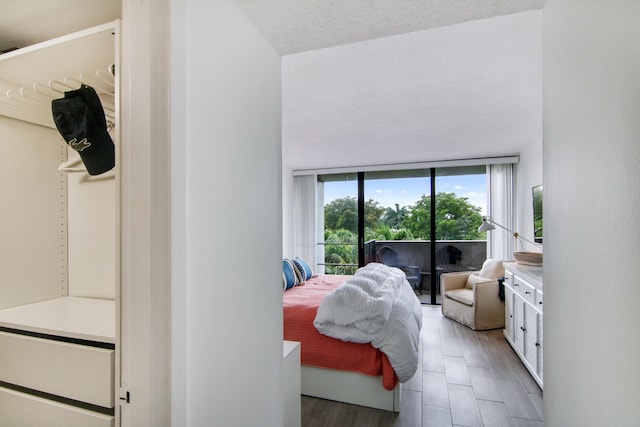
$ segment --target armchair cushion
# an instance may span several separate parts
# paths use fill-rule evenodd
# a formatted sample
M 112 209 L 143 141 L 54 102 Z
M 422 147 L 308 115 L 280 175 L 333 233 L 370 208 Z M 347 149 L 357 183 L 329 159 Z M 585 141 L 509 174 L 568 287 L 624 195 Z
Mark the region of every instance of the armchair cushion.
M 484 283 L 489 282 L 495 280 L 490 278 L 479 276 L 481 275 L 474 274 L 470 274 L 467 278 L 466 284 L 466 288 L 469 289 L 473 289 L 474 285 L 481 283 Z
M 445 292 L 445 296 L 453 300 L 461 303 L 471 307 L 474 303 L 474 299 L 473 290 L 466 288 L 460 289 L 453 289 Z

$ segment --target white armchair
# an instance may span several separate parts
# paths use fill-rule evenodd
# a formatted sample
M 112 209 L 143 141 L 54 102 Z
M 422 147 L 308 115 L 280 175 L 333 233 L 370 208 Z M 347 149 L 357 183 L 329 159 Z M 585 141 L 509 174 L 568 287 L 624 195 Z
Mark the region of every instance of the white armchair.
M 443 315 L 475 330 L 481 330 L 503 328 L 505 324 L 505 313 L 504 302 L 499 295 L 499 284 L 497 279 L 504 277 L 504 267 L 502 261 L 488 259 L 484 263 L 482 269 L 478 272 L 461 272 L 445 273 L 441 275 L 441 281 L 442 303 L 441 307 Z

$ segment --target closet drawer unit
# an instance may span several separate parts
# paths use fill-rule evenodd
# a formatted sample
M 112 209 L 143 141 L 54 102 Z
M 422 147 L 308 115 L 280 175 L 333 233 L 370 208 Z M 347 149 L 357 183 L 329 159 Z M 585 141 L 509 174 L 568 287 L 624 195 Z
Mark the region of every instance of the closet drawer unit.
M 55 425 L 70 427 L 114 427 L 114 417 L 55 402 L 12 390 L 0 387 L 0 404 L 1 424 L 14 427 L 25 427 Z
M 0 331 L 0 381 L 59 396 L 107 408 L 114 408 L 114 350 L 76 344 L 50 339 L 40 338 Z

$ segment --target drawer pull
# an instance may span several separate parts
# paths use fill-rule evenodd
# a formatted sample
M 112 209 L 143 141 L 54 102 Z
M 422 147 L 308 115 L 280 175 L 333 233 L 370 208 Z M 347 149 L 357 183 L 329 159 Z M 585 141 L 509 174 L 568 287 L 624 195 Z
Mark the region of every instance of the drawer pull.
M 525 294 L 531 294 L 531 292 L 529 291 L 525 291 Z
M 516 283 L 515 282 L 513 286 L 516 287 L 518 287 L 520 285 Z
M 536 347 L 539 347 L 540 345 L 537 341 L 535 344 Z
M 520 328 L 523 332 L 527 330 L 525 328 L 521 326 Z

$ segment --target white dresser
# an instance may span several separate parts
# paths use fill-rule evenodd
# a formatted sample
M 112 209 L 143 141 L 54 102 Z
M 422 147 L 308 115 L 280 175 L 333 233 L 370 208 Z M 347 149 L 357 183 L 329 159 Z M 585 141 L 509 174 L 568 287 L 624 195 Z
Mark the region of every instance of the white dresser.
M 543 388 L 543 272 L 542 267 L 527 266 L 514 263 L 505 263 L 505 279 L 504 283 L 505 299 L 505 324 L 504 335 L 540 387 Z

